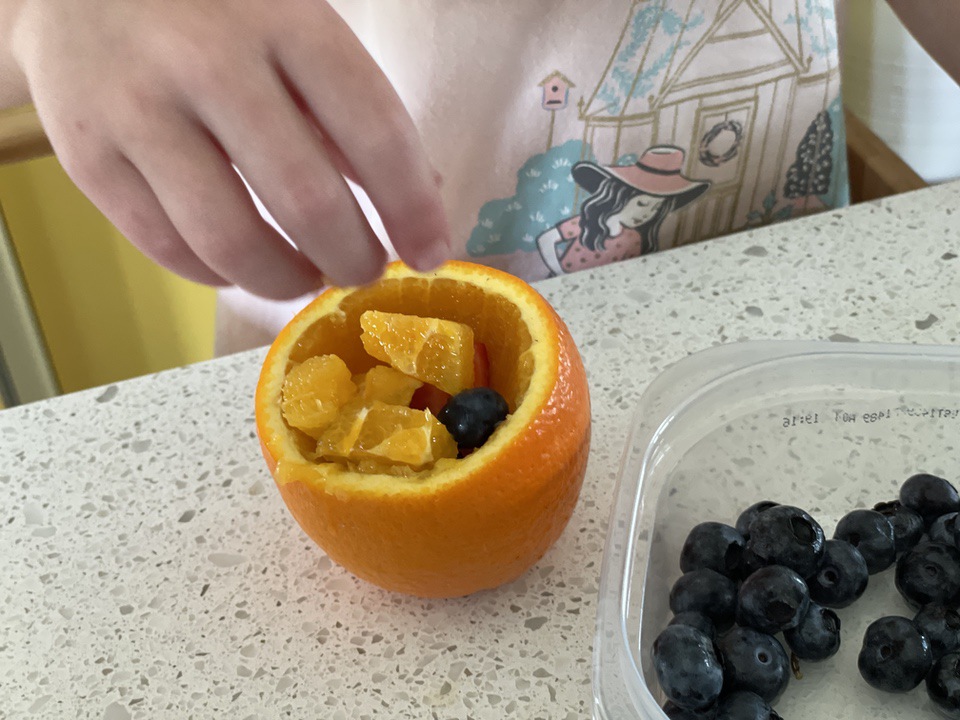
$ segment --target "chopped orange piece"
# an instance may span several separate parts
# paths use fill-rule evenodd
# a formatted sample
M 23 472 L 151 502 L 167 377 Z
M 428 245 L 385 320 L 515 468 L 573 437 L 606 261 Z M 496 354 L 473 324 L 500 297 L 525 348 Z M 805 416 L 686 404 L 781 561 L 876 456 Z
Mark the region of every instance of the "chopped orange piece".
M 365 403 L 369 405 L 376 401 L 380 401 L 392 405 L 409 406 L 415 391 L 424 384 L 415 378 L 408 376 L 389 366 L 376 366 L 367 372 L 363 377 L 360 393 Z
M 360 316 L 363 347 L 369 355 L 387 363 L 400 372 L 435 386 L 452 395 L 473 386 L 474 378 L 474 333 L 470 327 L 460 322 L 370 310 Z
M 430 466 L 439 458 L 453 458 L 457 456 L 457 445 L 445 427 L 430 412 L 374 401 L 370 407 L 363 407 L 351 412 L 344 412 L 319 439 L 317 453 L 323 459 L 356 462 L 371 460 L 386 464 L 399 464 L 417 470 Z
M 283 382 L 281 408 L 283 416 L 289 425 L 315 438 L 319 438 L 323 431 L 336 419 L 341 407 L 356 395 L 357 389 L 352 380 L 350 371 L 342 360 L 335 355 L 325 355 L 310 358 L 293 368 Z

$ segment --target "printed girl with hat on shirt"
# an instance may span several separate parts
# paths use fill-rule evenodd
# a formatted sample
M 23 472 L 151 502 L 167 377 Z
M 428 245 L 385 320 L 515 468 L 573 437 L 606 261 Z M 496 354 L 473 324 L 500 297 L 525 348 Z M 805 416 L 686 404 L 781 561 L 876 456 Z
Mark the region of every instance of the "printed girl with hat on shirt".
M 685 151 L 674 146 L 657 146 L 647 150 L 635 165 L 604 167 L 588 162 L 579 163 L 572 168 L 572 175 L 577 184 L 591 194 L 583 203 L 579 215 L 567 219 L 541 234 L 537 240 L 540 255 L 553 274 L 558 275 L 636 257 L 659 250 L 659 231 L 664 220 L 670 212 L 681 209 L 707 191 L 710 182 L 690 180 L 682 175 Z

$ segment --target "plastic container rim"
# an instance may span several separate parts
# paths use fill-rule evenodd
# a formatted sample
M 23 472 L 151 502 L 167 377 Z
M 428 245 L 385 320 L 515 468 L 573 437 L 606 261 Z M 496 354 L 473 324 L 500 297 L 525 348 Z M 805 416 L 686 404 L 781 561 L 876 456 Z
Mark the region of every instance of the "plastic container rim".
M 707 392 L 741 374 L 786 361 L 809 361 L 828 356 L 880 356 L 909 359 L 924 358 L 960 361 L 960 348 L 951 346 L 886 343 L 847 343 L 795 340 L 757 340 L 715 346 L 689 355 L 676 362 L 653 379 L 642 394 L 625 439 L 603 553 L 593 655 L 593 716 L 605 720 L 626 720 L 620 716 L 610 715 L 604 703 L 604 692 L 610 682 L 608 656 L 616 659 L 624 680 L 614 689 L 630 697 L 638 713 L 643 705 L 659 706 L 648 689 L 631 650 L 626 621 L 630 598 L 630 577 L 633 569 L 638 523 L 643 512 L 644 492 L 652 452 L 673 421 Z M 659 415 L 648 416 L 647 408 L 656 404 L 662 405 Z M 633 493 L 623 496 L 627 487 L 633 487 Z M 638 451 L 637 442 L 643 442 L 642 452 Z

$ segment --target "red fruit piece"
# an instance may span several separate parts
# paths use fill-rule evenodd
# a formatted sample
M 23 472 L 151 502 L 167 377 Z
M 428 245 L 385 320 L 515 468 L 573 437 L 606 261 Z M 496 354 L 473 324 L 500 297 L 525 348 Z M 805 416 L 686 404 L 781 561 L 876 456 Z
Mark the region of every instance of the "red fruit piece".
M 411 399 L 410 408 L 420 410 L 429 409 L 436 417 L 443 408 L 451 397 L 451 395 L 430 384 L 424 384 L 415 391 Z
M 490 377 L 489 357 L 486 346 L 482 343 L 474 342 L 474 387 L 489 387 Z

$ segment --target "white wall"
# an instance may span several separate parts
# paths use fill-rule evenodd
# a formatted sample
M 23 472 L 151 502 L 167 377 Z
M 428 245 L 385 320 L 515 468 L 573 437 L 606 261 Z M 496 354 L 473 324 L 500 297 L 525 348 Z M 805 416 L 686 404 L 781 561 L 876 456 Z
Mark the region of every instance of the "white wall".
M 847 106 L 862 119 L 896 152 L 930 183 L 960 178 L 960 89 L 942 69 L 936 65 L 904 28 L 884 0 L 845 0 L 847 6 L 843 45 L 843 91 Z

